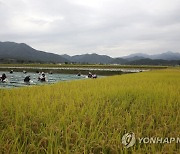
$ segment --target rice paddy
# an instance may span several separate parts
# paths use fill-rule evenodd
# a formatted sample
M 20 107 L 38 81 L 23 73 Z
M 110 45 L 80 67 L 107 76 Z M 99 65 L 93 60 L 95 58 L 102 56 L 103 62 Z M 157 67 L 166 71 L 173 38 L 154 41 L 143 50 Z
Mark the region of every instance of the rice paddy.
M 13 72 L 12 74 L 8 72 L 1 72 L 0 70 L 0 75 L 4 73 L 6 74 L 8 82 L 0 82 L 0 88 L 11 88 L 18 87 L 29 86 L 36 85 L 49 84 L 53 84 L 57 82 L 64 81 L 68 81 L 77 80 L 81 79 L 81 80 L 86 78 L 86 76 L 85 75 L 77 76 L 77 74 L 64 74 L 52 73 L 54 74 L 45 73 L 46 78 L 46 82 L 42 82 L 38 80 L 38 76 L 39 78 L 41 75 L 41 73 L 37 73 L 29 72 L 25 73 L 21 72 Z M 25 77 L 28 77 L 26 76 L 30 76 L 30 82 L 26 83 L 24 81 Z
M 127 148 L 122 144 L 122 138 L 125 133 L 133 132 L 137 137 L 180 137 L 180 69 L 165 69 L 163 70 L 156 70 L 145 72 L 100 78 L 93 80 L 91 79 L 57 83 L 52 85 L 44 85 L 29 87 L 24 87 L 16 89 L 0 89 L 0 153 L 88 153 L 108 153 L 112 154 L 121 153 L 180 153 L 180 143 L 147 144 L 136 142 L 134 146 Z

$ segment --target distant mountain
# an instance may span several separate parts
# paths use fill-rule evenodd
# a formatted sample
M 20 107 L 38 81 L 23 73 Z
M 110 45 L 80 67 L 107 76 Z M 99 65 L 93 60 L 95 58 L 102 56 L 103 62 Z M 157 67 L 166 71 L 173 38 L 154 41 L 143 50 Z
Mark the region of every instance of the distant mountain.
M 111 62 L 111 64 L 119 64 L 123 65 L 129 62 L 128 60 L 121 58 L 114 58 Z
M 180 65 L 180 53 L 176 53 L 172 52 L 169 52 L 171 51 L 160 54 L 151 55 L 140 53 L 132 54 L 127 56 L 116 58 L 112 58 L 108 56 L 104 55 L 92 54 L 86 54 L 73 56 L 65 55 L 60 55 L 62 56 L 70 61 L 80 63 L 93 63 L 112 64 L 131 65 Z
M 63 57 L 71 61 L 71 62 L 82 63 L 96 64 L 98 63 L 107 64 L 112 63 L 110 62 L 114 59 L 106 55 L 100 55 L 93 53 L 94 54 L 89 54 L 77 55 L 73 56 L 65 55 L 60 55 Z
M 66 54 L 62 55 L 55 54 L 37 50 L 23 43 L 5 42 L 0 42 L 0 63 L 18 63 L 27 62 L 31 63 L 32 62 L 53 63 L 62 63 L 66 62 L 70 63 L 72 62 L 76 63 L 95 64 L 109 64 L 136 65 L 179 65 L 180 63 L 180 53 L 176 53 L 172 52 L 169 51 L 161 54 L 150 55 L 141 53 L 132 54 L 127 56 L 115 58 L 105 55 L 99 55 L 95 53 L 91 54 L 84 54 L 80 55 L 70 56 Z
M 68 60 L 64 58 L 59 55 L 51 53 L 46 53 L 48 52 L 41 51 L 34 49 L 31 47 L 23 43 L 5 42 L 0 42 L 0 59 L 12 59 L 28 61 L 37 62 L 47 62 L 60 63 L 68 61 Z
M 159 54 L 151 55 L 141 53 L 131 54 L 127 56 L 122 57 L 123 59 L 127 59 L 127 60 L 129 59 L 130 61 L 143 59 L 147 58 L 151 59 L 155 59 L 170 60 L 180 60 L 180 53 L 176 53 L 170 51 L 163 53 Z
M 121 58 L 126 59 L 135 58 L 133 57 L 138 57 L 149 58 L 149 55 L 148 54 L 140 53 L 134 53 L 136 54 L 131 54 L 127 56 L 121 57 Z
M 151 54 L 150 59 L 157 59 L 170 60 L 180 60 L 180 53 L 176 53 L 170 51 L 160 54 L 152 55 Z
M 66 54 L 62 54 L 64 55 L 59 55 L 62 57 L 70 61 L 72 61 L 72 57 Z
M 168 60 L 156 59 L 152 59 L 146 58 L 148 59 L 143 59 L 132 61 L 125 63 L 128 65 L 167 65 L 165 66 L 170 65 L 180 65 L 180 60 Z
M 135 57 L 131 57 L 124 59 L 128 61 L 133 61 L 137 60 L 146 59 L 145 57 L 139 56 L 133 56 Z

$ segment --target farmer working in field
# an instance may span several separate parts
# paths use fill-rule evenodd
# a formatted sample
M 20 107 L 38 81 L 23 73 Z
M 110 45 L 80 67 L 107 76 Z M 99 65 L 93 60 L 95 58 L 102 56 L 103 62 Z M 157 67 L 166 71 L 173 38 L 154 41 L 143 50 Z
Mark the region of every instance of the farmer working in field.
M 0 78 L 0 82 L 6 82 L 7 81 L 7 77 L 5 73 L 4 72 Z
M 38 77 L 38 80 L 42 82 L 45 82 L 46 81 L 46 77 L 44 72 L 42 72 L 40 77 Z

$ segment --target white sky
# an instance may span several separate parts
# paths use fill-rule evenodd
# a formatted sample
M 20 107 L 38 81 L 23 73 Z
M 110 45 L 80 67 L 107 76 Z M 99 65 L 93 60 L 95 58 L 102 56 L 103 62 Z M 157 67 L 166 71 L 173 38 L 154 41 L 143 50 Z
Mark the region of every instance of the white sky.
M 10 41 L 22 43 L 26 43 L 36 49 L 61 54 L 68 54 L 72 55 L 90 53 L 106 54 L 114 57 L 118 57 L 134 53 L 138 53 L 140 52 L 152 54 L 165 52 L 167 51 L 180 52 L 180 0 L 0 0 L 0 41 Z

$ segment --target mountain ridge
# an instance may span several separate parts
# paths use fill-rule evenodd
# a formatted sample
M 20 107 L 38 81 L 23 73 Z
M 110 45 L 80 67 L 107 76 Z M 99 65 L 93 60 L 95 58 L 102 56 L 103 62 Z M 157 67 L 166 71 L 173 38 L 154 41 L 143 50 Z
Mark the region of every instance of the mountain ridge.
M 136 56 L 141 57 L 152 59 L 156 59 L 171 60 L 180 60 L 180 53 L 176 52 L 168 51 L 163 53 L 157 54 L 153 54 L 153 55 L 141 53 L 130 54 L 130 55 L 122 57 L 120 58 L 124 58 L 124 59 L 136 57 Z
M 136 63 L 140 64 L 144 64 L 147 62 L 145 62 L 147 59 L 148 63 L 150 63 L 154 64 L 159 62 L 158 61 L 162 62 L 159 65 L 167 63 L 168 64 L 172 64 L 170 63 L 176 64 L 174 63 L 179 64 L 180 58 L 180 53 L 177 53 L 170 51 L 164 53 L 151 55 L 140 53 L 131 54 L 127 56 L 112 58 L 111 56 L 105 55 L 100 55 L 95 53 L 89 54 L 84 54 L 71 56 L 67 54 L 58 55 L 58 54 L 51 53 L 44 51 L 37 50 L 28 45 L 24 43 L 6 42 L 0 42 L 0 60 L 9 59 L 21 60 L 35 62 L 56 63 L 72 63 L 103 64 L 132 64 Z
M 57 54 L 51 53 L 50 53 L 43 51 L 37 50 L 31 47 L 24 43 L 6 42 L 0 42 L 0 58 L 13 59 L 18 59 L 31 61 L 48 62 L 53 62 L 57 63 L 60 62 L 64 62 L 68 61 L 68 60 L 64 58 Z

